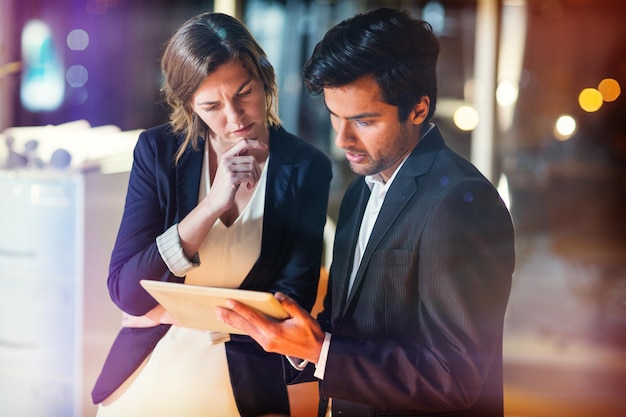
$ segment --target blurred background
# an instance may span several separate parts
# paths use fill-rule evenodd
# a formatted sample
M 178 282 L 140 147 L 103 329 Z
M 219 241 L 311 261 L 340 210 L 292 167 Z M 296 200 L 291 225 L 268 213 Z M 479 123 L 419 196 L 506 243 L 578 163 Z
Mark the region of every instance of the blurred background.
M 343 191 L 353 177 L 341 153 L 334 148 L 332 131 L 322 97 L 310 97 L 302 88 L 301 69 L 316 43 L 331 26 L 356 13 L 380 6 L 403 8 L 431 23 L 442 45 L 439 67 L 439 99 L 435 119 L 450 146 L 475 164 L 496 185 L 511 210 L 517 233 L 517 264 L 505 327 L 505 409 L 507 417 L 581 416 L 623 417 L 626 413 L 626 209 L 626 99 L 622 90 L 626 83 L 626 3 L 622 0 L 235 0 L 229 1 L 163 0 L 0 0 L 0 414 L 10 416 L 92 416 L 89 392 L 119 325 L 119 315 L 106 295 L 108 260 L 120 219 L 134 143 L 140 130 L 168 121 L 168 113 L 160 98 L 161 76 L 159 62 L 164 43 L 178 26 L 197 13 L 215 10 L 235 15 L 247 25 L 268 54 L 278 74 L 280 114 L 285 128 L 318 146 L 335 161 L 329 213 L 329 238 Z M 315 391 L 293 391 L 294 416 L 314 415 Z

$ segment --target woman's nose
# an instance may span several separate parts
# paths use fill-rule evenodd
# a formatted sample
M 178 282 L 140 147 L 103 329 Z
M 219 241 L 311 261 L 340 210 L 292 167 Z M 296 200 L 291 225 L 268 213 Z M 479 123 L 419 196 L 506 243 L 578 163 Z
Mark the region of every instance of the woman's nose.
M 224 109 L 227 119 L 227 121 L 233 123 L 238 122 L 242 119 L 244 112 L 242 107 L 234 103 L 227 103 Z

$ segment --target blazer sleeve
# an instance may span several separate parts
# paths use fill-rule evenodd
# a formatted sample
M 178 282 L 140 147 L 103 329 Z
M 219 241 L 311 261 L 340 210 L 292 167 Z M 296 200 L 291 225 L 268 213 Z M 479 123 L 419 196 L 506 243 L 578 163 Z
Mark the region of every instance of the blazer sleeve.
M 501 366 L 502 325 L 509 294 L 514 261 L 512 224 L 508 211 L 490 185 L 475 181 L 451 188 L 430 208 L 421 230 L 395 231 L 405 236 L 405 241 L 413 245 L 408 263 L 395 271 L 409 271 L 408 284 L 402 289 L 404 301 L 390 301 L 383 307 L 376 291 L 365 293 L 370 274 L 382 274 L 376 278 L 394 286 L 397 278 L 388 269 L 369 266 L 359 299 L 370 306 L 369 314 L 351 315 L 343 320 L 332 336 L 324 380 L 320 384 L 320 395 L 393 409 L 449 411 L 471 408 L 484 389 L 491 372 Z M 385 319 L 386 314 L 395 315 L 395 319 Z M 345 327 L 355 328 L 359 329 L 350 333 Z M 415 302 L 406 303 L 407 296 Z
M 141 132 L 133 154 L 134 160 L 130 175 L 123 215 L 111 258 L 107 283 L 112 300 L 122 310 L 133 315 L 143 315 L 158 304 L 138 283 L 142 279 L 167 280 L 171 275 L 158 250 L 155 238 L 165 230 L 165 206 L 159 198 L 160 181 L 166 180 L 167 175 L 158 159 L 161 155 L 157 151 L 153 135 L 149 138 L 149 133 Z

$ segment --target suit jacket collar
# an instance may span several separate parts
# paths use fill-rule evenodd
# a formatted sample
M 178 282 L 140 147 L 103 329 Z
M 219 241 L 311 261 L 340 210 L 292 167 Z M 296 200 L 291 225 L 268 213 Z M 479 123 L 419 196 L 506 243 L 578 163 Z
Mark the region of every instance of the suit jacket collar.
M 355 278 L 352 289 L 347 298 L 343 312 L 348 308 L 353 301 L 364 278 L 365 272 L 373 254 L 376 250 L 380 242 L 393 225 L 405 206 L 418 191 L 419 187 L 417 178 L 429 171 L 433 164 L 437 154 L 445 145 L 439 129 L 435 126 L 421 139 L 398 172 L 388 191 L 369 239 Z M 353 236 L 351 250 L 352 256 L 346 260 L 348 264 L 348 276 L 341 280 L 344 286 L 343 291 L 345 301 L 350 270 L 353 260 L 353 256 L 362 217 L 370 194 L 369 192 L 362 192 L 360 196 L 358 221 L 354 222 Z M 368 191 L 368 187 L 363 180 L 363 187 Z

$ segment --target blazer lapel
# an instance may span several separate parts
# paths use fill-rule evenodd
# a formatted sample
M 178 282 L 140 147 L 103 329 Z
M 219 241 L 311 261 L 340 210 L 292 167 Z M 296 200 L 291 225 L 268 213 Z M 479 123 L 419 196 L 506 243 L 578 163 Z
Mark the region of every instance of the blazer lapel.
M 202 151 L 195 151 L 189 148 L 181 157 L 175 168 L 176 174 L 176 194 L 178 209 L 176 222 L 181 221 L 198 203 L 199 188 L 204 154 Z M 204 141 L 200 141 L 199 146 L 203 149 L 204 145 Z
M 253 289 L 264 285 L 266 280 L 275 278 L 271 268 L 275 267 L 276 263 L 270 261 L 280 258 L 279 249 L 283 247 L 280 243 L 285 240 L 284 234 L 291 228 L 284 226 L 295 220 L 290 217 L 298 214 L 292 213 L 294 193 L 291 186 L 294 173 L 297 168 L 294 164 L 294 157 L 290 139 L 286 137 L 283 129 L 270 130 L 270 155 L 267 173 L 263 228 L 261 251 L 259 257 L 253 266 L 250 272 L 240 287 Z

